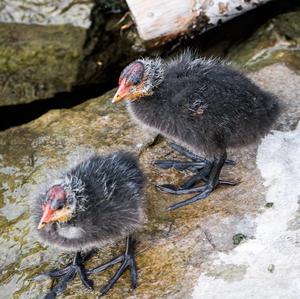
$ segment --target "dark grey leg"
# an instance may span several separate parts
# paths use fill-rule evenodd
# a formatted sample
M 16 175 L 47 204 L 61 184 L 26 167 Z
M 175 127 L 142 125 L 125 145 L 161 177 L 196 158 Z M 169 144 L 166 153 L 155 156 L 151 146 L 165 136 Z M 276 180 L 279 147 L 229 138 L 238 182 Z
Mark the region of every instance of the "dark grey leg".
M 126 242 L 126 246 L 125 253 L 115 258 L 110 261 L 95 268 L 89 271 L 89 275 L 99 273 L 109 268 L 118 263 L 122 264 L 114 275 L 105 286 L 101 288 L 100 292 L 102 296 L 107 293 L 113 286 L 118 280 L 121 276 L 126 270 L 128 268 L 130 269 L 131 277 L 131 287 L 136 289 L 137 283 L 137 272 L 135 259 L 134 255 L 135 247 L 135 241 L 133 236 L 128 236 Z
M 195 161 L 207 161 L 211 162 L 211 161 L 203 157 L 199 156 L 195 154 L 183 147 L 174 143 L 170 143 L 169 146 L 181 154 Z M 225 159 L 225 163 L 231 165 L 235 165 L 235 161 L 227 159 Z
M 211 162 L 207 160 L 208 161 L 187 161 L 167 160 L 157 160 L 153 162 L 155 163 L 154 164 L 162 169 L 168 169 L 173 168 L 179 171 L 187 170 L 194 171 L 200 170 L 207 166 L 211 164 Z
M 207 182 L 209 174 L 212 168 L 216 161 L 211 161 L 195 154 L 181 146 L 174 143 L 170 143 L 170 147 L 191 160 L 191 161 L 166 160 L 157 160 L 153 163 L 157 166 L 163 169 L 168 169 L 173 168 L 179 171 L 187 170 L 195 174 L 179 187 L 169 184 L 165 184 L 157 187 L 161 190 L 167 192 L 170 190 L 170 193 L 175 193 L 171 191 L 187 190 L 200 182 Z M 235 165 L 235 161 L 225 159 L 224 163 L 231 165 Z M 232 184 L 232 182 L 219 181 L 220 184 Z M 179 192 L 178 194 L 185 194 Z M 191 192 L 196 192 L 195 190 Z
M 226 159 L 226 152 L 224 154 L 214 159 L 212 167 L 208 177 L 205 181 L 205 183 L 203 186 L 187 189 L 181 189 L 183 188 L 178 189 L 168 188 L 164 186 L 159 187 L 162 191 L 170 193 L 179 195 L 181 194 L 198 193 L 197 195 L 191 198 L 175 204 L 170 206 L 167 210 L 174 210 L 179 208 L 190 204 L 208 197 L 211 192 L 216 188 L 218 184 L 225 184 L 234 185 L 238 182 L 234 182 L 219 180 L 220 173 Z

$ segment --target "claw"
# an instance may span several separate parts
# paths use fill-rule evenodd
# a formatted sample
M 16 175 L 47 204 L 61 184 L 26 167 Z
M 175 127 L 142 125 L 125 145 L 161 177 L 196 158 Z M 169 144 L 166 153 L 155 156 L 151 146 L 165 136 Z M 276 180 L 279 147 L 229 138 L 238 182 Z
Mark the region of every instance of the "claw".
M 94 282 L 88 278 L 87 274 L 85 270 L 82 266 L 78 266 L 78 272 L 81 280 L 84 285 L 87 289 L 93 290 L 94 284 Z
M 208 197 L 211 192 L 221 184 L 230 185 L 235 185 L 239 182 L 234 181 L 222 180 L 219 179 L 221 170 L 226 160 L 226 152 L 223 152 L 220 156 L 216 156 L 211 164 L 210 168 L 204 168 L 203 171 L 199 171 L 193 176 L 186 181 L 181 187 L 177 188 L 173 185 L 168 184 L 157 186 L 161 191 L 177 195 L 187 194 L 194 193 L 199 193 L 191 198 L 175 204 L 170 206 L 167 210 L 174 210 L 185 206 Z M 200 180 L 204 182 L 204 185 L 198 187 L 194 187 Z M 189 157 L 192 157 L 192 153 L 188 152 Z M 181 149 L 180 146 L 178 151 L 182 151 L 182 147 Z M 229 164 L 234 161 L 229 160 Z M 179 148 L 175 145 L 177 150 Z
M 186 170 L 188 169 L 191 170 L 195 171 L 199 169 L 203 169 L 208 164 L 205 162 L 201 162 L 187 161 L 167 160 L 156 160 L 153 164 L 163 169 L 168 169 L 173 168 L 179 171 Z
M 168 190 L 175 190 L 173 191 L 177 190 L 177 187 L 175 185 L 169 184 L 164 184 L 162 185 L 156 185 L 156 186 L 159 190 L 164 192 L 168 192 Z
M 70 266 L 70 271 L 64 276 L 60 279 L 58 283 L 55 285 L 51 291 L 53 293 L 57 295 L 63 293 L 63 292 L 67 287 L 68 282 L 72 281 L 75 277 L 76 275 L 76 271 L 73 267 L 71 268 Z
M 183 189 L 179 189 L 173 188 L 174 187 L 171 185 L 163 185 L 159 186 L 159 189 L 164 192 L 173 194 L 177 195 L 188 194 L 193 193 L 200 192 L 206 187 L 204 186 L 197 187 L 195 188 Z M 171 186 L 173 187 L 172 188 L 168 187 L 165 186 Z
M 193 159 L 191 160 L 196 161 L 200 162 L 200 161 L 208 163 L 208 162 L 211 163 L 211 161 L 205 158 L 195 154 L 183 147 L 174 143 L 169 143 L 169 146 L 176 151 L 185 156 L 188 158 Z M 224 163 L 230 165 L 236 165 L 236 163 L 234 160 L 226 159 L 225 159 Z
M 131 284 L 132 288 L 136 288 L 137 284 L 137 273 L 135 261 L 131 261 L 134 260 L 134 256 L 126 256 L 119 269 L 118 270 L 108 283 L 103 287 L 102 287 L 100 291 L 101 295 L 105 295 L 113 286 L 121 276 L 126 270 L 128 268 L 130 269 L 131 273 Z
M 210 186 L 205 186 L 205 187 L 202 191 L 202 192 L 195 196 L 191 198 L 178 203 L 172 205 L 167 208 L 168 211 L 172 211 L 179 208 L 189 205 L 195 202 L 206 198 L 212 192 L 213 188 Z
M 170 147 L 181 154 L 195 161 L 202 161 L 206 160 L 206 159 L 199 156 L 195 154 L 183 147 L 174 143 L 169 143 Z
M 34 281 L 39 281 L 46 278 L 59 278 L 58 282 L 44 298 L 45 299 L 49 299 L 56 298 L 57 295 L 62 293 L 67 287 L 68 283 L 72 281 L 75 277 L 77 273 L 78 273 L 82 282 L 86 288 L 91 289 L 93 288 L 93 281 L 87 278 L 87 272 L 84 267 L 83 263 L 90 259 L 93 253 L 88 253 L 86 256 L 82 257 L 78 251 L 74 256 L 73 262 L 69 264 L 69 265 L 62 269 L 56 269 L 52 271 L 40 274 L 32 279 Z
M 236 181 L 220 180 L 219 180 L 218 184 L 227 185 L 232 185 L 232 186 L 240 184 L 240 181 L 236 180 Z

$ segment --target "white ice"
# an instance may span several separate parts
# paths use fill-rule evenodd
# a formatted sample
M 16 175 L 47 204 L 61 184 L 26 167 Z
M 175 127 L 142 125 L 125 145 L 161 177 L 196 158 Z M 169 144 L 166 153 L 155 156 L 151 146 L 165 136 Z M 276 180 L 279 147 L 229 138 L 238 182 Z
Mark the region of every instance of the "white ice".
M 266 202 L 273 202 L 274 206 L 267 209 L 254 220 L 257 224 L 257 230 L 255 234 L 255 238 L 242 243 L 229 253 L 218 253 L 212 263 L 212 267 L 218 267 L 218 265 L 233 265 L 247 267 L 247 272 L 238 279 L 226 280 L 209 276 L 205 273 L 201 274 L 192 294 L 193 299 L 209 298 L 244 299 L 254 298 L 263 299 L 272 298 L 296 299 L 300 298 L 300 223 L 299 219 L 300 179 L 300 123 L 294 131 L 284 132 L 274 131 L 263 139 L 257 154 L 257 165 L 264 180 L 264 184 L 267 189 Z M 267 271 L 271 264 L 275 266 L 273 272 Z M 296 217 L 298 212 L 298 223 Z

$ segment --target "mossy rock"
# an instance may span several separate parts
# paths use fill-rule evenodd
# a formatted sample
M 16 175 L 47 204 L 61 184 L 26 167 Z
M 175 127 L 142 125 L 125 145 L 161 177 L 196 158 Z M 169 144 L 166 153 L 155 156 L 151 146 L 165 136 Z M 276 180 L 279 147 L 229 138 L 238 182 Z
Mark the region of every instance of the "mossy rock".
M 268 22 L 255 32 L 255 34 L 241 44 L 235 45 L 229 50 L 228 59 L 233 61 L 240 66 L 249 71 L 253 71 L 276 62 L 284 62 L 290 67 L 296 70 L 300 70 L 300 10 L 287 13 L 278 16 Z
M 52 97 L 55 93 L 70 90 L 76 80 L 77 72 L 80 62 L 83 58 L 82 51 L 82 47 L 85 40 L 85 29 L 68 25 L 45 26 L 37 25 L 13 24 L 0 24 L 0 105 L 9 105 L 25 103 L 38 99 Z
M 109 1 L 104 5 L 104 1 L 96 1 L 93 6 L 89 0 L 80 4 L 76 1 L 66 8 L 62 2 L 57 1 L 57 7 L 48 1 L 24 6 L 22 12 L 22 5 L 17 5 L 18 9 L 7 12 L 13 20 L 18 20 L 25 23 L 0 23 L 0 106 L 29 103 L 36 100 L 51 98 L 57 93 L 71 91 L 74 86 L 99 84 L 101 86 L 113 86 L 115 78 L 125 64 L 145 51 L 138 38 L 134 26 L 123 28 L 129 21 L 128 17 L 121 20 L 126 10 L 125 1 Z M 70 12 L 74 6 L 79 6 L 76 11 L 80 19 L 76 20 L 76 16 Z M 41 18 L 35 18 L 37 8 L 41 4 Z M 80 5 L 85 6 L 85 12 L 80 12 Z M 90 21 L 86 22 L 86 14 L 89 14 Z M 48 16 L 53 14 L 53 18 Z

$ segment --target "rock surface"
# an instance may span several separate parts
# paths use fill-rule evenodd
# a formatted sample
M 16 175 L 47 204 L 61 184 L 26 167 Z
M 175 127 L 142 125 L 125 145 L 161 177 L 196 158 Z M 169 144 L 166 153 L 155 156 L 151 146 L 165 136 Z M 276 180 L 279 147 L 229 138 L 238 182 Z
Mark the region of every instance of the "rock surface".
M 95 84 L 111 84 L 112 80 L 124 65 L 135 55 L 140 55 L 144 50 L 138 39 L 133 26 L 129 28 L 123 26 L 130 22 L 128 18 L 121 19 L 124 15 L 124 4 L 119 0 L 104 1 L 100 0 L 95 2 L 91 0 L 81 1 L 64 1 L 60 0 L 52 1 L 44 0 L 27 2 L 15 0 L 13 1 L 1 1 L 0 6 L 0 106 L 28 103 L 40 99 L 50 98 L 60 92 L 71 91 L 73 86 Z M 120 12 L 116 14 L 109 14 L 110 11 Z M 116 7 L 121 7 L 117 11 Z
M 275 62 L 284 62 L 289 65 L 289 67 L 300 70 L 300 10 L 295 10 L 297 11 L 282 14 L 272 19 L 264 25 L 252 36 L 245 42 L 238 45 L 234 45 L 229 51 L 228 59 L 234 61 L 248 70 L 255 70 L 267 65 L 273 64 Z
M 131 122 L 123 106 L 112 106 L 109 100 L 113 93 L 108 93 L 102 97 L 87 102 L 70 110 L 54 110 L 27 125 L 7 130 L 1 134 L 0 143 L 1 211 L 1 273 L 0 282 L 2 291 L 1 298 L 38 298 L 50 285 L 50 281 L 39 283 L 30 282 L 30 278 L 40 272 L 54 267 L 66 261 L 66 253 L 57 257 L 56 250 L 44 247 L 36 241 L 29 217 L 30 202 L 34 197 L 33 186 L 44 180 L 48 173 L 69 164 L 76 153 L 82 153 L 87 150 L 105 151 L 120 148 L 133 150 L 139 155 L 141 164 L 149 179 L 147 191 L 147 203 L 148 223 L 138 236 L 137 259 L 139 270 L 139 287 L 131 293 L 129 286 L 128 276 L 124 276 L 110 293 L 110 298 L 191 298 L 193 287 L 201 273 L 205 272 L 209 277 L 222 279 L 229 282 L 242 280 L 247 272 L 247 265 L 212 265 L 214 258 L 218 252 L 231 252 L 238 245 L 234 245 L 233 237 L 238 234 L 246 235 L 246 243 L 256 238 L 257 225 L 256 216 L 267 211 L 263 179 L 255 164 L 257 144 L 242 149 L 229 151 L 230 157 L 238 162 L 236 166 L 224 169 L 222 177 L 242 180 L 238 186 L 227 188 L 220 188 L 205 201 L 172 213 L 165 211 L 165 208 L 180 198 L 160 193 L 155 188 L 155 184 L 167 182 L 180 183 L 184 176 L 174 171 L 163 171 L 152 166 L 152 160 L 168 157 L 178 156 L 169 149 L 165 141 L 153 143 L 154 138 L 137 128 Z M 300 106 L 298 100 L 300 96 L 300 76 L 281 64 L 274 64 L 251 75 L 259 84 L 279 95 L 289 105 L 276 126 L 282 130 L 293 129 L 300 117 Z M 95 277 L 96 291 L 92 293 L 86 292 L 77 280 L 65 293 L 65 298 L 96 298 L 97 288 L 104 284 L 112 273 L 108 272 Z M 122 244 L 118 244 L 114 247 L 102 249 L 87 267 L 91 267 L 120 251 Z M 297 214 L 293 214 L 293 218 L 285 220 L 295 221 Z M 299 230 L 297 225 L 292 229 Z
M 264 288 L 272 293 L 259 293 L 261 298 L 274 298 L 286 290 L 288 299 L 293 299 L 295 287 L 289 282 L 299 278 L 300 258 L 288 259 L 299 255 L 299 209 L 297 202 L 298 189 L 293 189 L 284 179 L 280 180 L 280 173 L 290 173 L 288 165 L 279 164 L 283 155 L 281 149 L 296 145 L 297 135 L 295 129 L 300 118 L 300 76 L 297 70 L 290 68 L 282 62 L 266 66 L 249 75 L 260 85 L 278 95 L 285 104 L 285 109 L 274 128 L 283 132 L 270 133 L 259 147 L 258 143 L 241 149 L 229 150 L 229 157 L 237 161 L 236 167 L 226 166 L 222 172 L 222 177 L 241 180 L 240 184 L 234 187 L 220 187 L 208 199 L 172 213 L 165 210 L 167 206 L 183 198 L 160 193 L 156 190 L 155 184 L 182 182 L 189 174 L 180 174 L 173 170 L 163 171 L 153 166 L 152 162 L 156 159 L 171 158 L 184 159 L 169 149 L 165 140 L 157 139 L 136 127 L 130 120 L 123 106 L 109 103 L 114 91 L 68 110 L 52 110 L 33 122 L 0 133 L 0 291 L 0 298 L 40 298 L 50 287 L 52 281 L 34 282 L 29 280 L 39 273 L 66 263 L 69 259 L 68 255 L 51 248 L 42 246 L 36 239 L 30 219 L 30 203 L 36 194 L 35 187 L 51 173 L 70 164 L 78 154 L 83 155 L 86 150 L 110 151 L 117 147 L 137 152 L 141 164 L 148 177 L 146 210 L 148 215 L 148 222 L 137 236 L 137 262 L 139 270 L 139 287 L 131 292 L 128 274 L 122 277 L 107 297 L 112 298 L 225 298 L 220 290 L 226 291 L 227 298 L 250 298 L 247 283 L 251 279 L 251 288 Z M 87 292 L 77 278 L 65 292 L 63 298 L 97 298 L 97 291 L 112 275 L 112 270 L 94 277 L 96 287 L 94 292 Z M 86 266 L 90 268 L 110 258 L 124 249 L 121 241 L 113 247 L 101 249 Z M 262 255 L 257 245 L 261 245 L 262 231 L 267 232 L 266 244 L 275 246 L 280 252 L 280 260 L 273 252 Z M 273 238 L 276 234 L 274 222 L 262 221 L 268 216 L 281 220 L 280 238 Z M 268 257 L 264 264 L 249 264 L 244 260 L 249 256 L 240 254 L 244 250 L 250 253 L 251 262 Z M 283 146 L 270 148 L 266 142 L 273 139 Z M 286 150 L 285 161 L 296 159 L 291 150 Z M 274 171 L 274 175 L 265 171 L 278 164 L 279 173 Z M 251 274 L 256 265 L 259 269 L 257 276 Z M 259 284 L 266 275 L 270 275 L 264 285 Z M 280 183 L 284 191 L 280 200 Z M 291 168 L 297 176 L 298 169 Z M 287 197 L 291 189 L 293 196 Z M 289 203 L 283 202 L 286 196 Z
M 0 22 L 33 24 L 47 25 L 70 24 L 81 27 L 86 28 L 90 27 L 90 12 L 95 2 L 91 0 L 78 1 L 74 0 L 68 0 L 64 1 L 58 0 L 43 0 L 33 1 L 11 0 L 2 0 L 0 4 Z
M 56 93 L 70 90 L 77 79 L 77 73 L 80 63 L 83 58 L 82 48 L 85 41 L 85 36 L 86 32 L 83 28 L 66 25 L 57 25 L 49 26 L 18 24 L 6 23 L 8 24 L 0 24 L 0 106 L 18 104 L 30 102 L 34 100 L 52 97 Z

